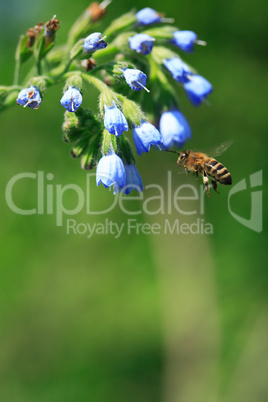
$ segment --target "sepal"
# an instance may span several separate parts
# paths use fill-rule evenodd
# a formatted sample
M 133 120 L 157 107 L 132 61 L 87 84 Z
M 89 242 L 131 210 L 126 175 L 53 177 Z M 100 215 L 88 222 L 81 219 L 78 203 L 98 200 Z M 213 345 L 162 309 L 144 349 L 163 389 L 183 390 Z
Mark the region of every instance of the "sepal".
M 102 148 L 101 146 L 102 152 L 105 155 L 107 155 L 110 151 L 112 148 L 116 154 L 117 152 L 117 138 L 113 135 L 109 133 L 106 129 L 104 129 L 103 133 Z
M 89 144 L 89 140 L 88 136 L 83 136 L 85 137 L 80 138 L 74 145 L 71 149 L 70 153 L 73 158 L 77 158 L 81 157 L 81 156 L 87 149 Z

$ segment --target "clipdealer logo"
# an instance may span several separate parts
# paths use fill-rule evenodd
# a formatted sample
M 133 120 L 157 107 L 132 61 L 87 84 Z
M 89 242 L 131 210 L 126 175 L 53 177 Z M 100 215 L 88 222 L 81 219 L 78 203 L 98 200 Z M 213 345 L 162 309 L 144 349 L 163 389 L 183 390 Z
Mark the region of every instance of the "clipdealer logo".
M 260 188 L 263 183 L 263 178 L 262 169 L 250 175 L 249 179 L 250 185 L 251 209 L 250 214 L 250 218 L 248 219 L 245 218 L 232 211 L 230 204 L 230 201 L 233 196 L 234 195 L 243 191 L 248 190 L 246 182 L 246 179 L 243 179 L 233 186 L 229 193 L 228 198 L 228 207 L 231 215 L 240 223 L 244 226 L 258 233 L 262 232 L 263 220 L 262 212 L 263 210 L 263 192 Z
M 176 212 L 184 216 L 205 214 L 205 206 L 206 192 L 202 183 L 199 187 L 199 192 L 197 185 L 183 184 L 174 189 L 172 187 L 172 173 L 167 171 L 167 180 L 165 188 L 157 184 L 150 184 L 145 187 L 146 199 L 143 192 L 136 195 L 127 196 L 119 192 L 113 197 L 111 205 L 107 208 L 103 210 L 93 210 L 90 190 L 91 185 L 95 185 L 96 173 L 87 173 L 85 187 L 72 183 L 63 186 L 59 184 L 52 183 L 54 176 L 52 173 L 45 173 L 39 170 L 37 173 L 27 172 L 20 173 L 12 177 L 7 183 L 5 194 L 6 202 L 11 211 L 20 215 L 51 215 L 56 214 L 56 226 L 62 226 L 64 217 L 72 216 L 73 217 L 84 209 L 87 215 L 106 215 L 118 205 L 124 214 L 132 216 L 142 214 L 154 215 L 165 214 L 170 215 Z M 262 170 L 250 175 L 250 180 L 251 212 L 250 219 L 246 219 L 231 209 L 231 198 L 242 191 L 248 191 L 245 178 L 231 188 L 228 197 L 228 208 L 231 216 L 244 226 L 254 231 L 258 232 L 262 232 L 262 190 L 255 188 L 262 186 Z M 36 207 L 27 209 L 20 207 L 17 198 L 16 187 L 20 181 L 22 183 L 29 179 L 34 181 L 36 188 Z M 199 230 L 194 233 L 203 234 L 213 234 L 213 226 L 202 219 L 197 219 Z M 186 229 L 181 230 L 177 218 L 176 222 L 166 222 L 165 227 L 170 228 L 169 233 L 192 233 Z M 72 201 L 76 203 L 73 208 L 67 208 L 63 205 L 66 201 L 67 193 L 71 194 Z M 129 202 L 140 199 L 139 208 L 135 210 L 129 208 Z M 74 226 L 74 219 L 67 221 L 67 229 Z M 147 190 L 153 191 L 153 196 L 148 196 Z M 130 220 L 132 227 L 134 221 Z M 184 209 L 187 204 L 188 210 Z M 105 224 L 107 228 L 107 220 Z

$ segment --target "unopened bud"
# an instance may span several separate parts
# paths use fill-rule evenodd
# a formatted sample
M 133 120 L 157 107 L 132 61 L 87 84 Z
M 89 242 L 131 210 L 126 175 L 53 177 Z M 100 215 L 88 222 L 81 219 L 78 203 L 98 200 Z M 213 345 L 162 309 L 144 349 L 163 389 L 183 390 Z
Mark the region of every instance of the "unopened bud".
M 75 158 L 79 158 L 86 150 L 89 144 L 89 140 L 88 137 L 82 137 L 82 138 L 78 140 L 74 146 L 72 148 L 70 152 L 72 157 Z
M 84 60 L 82 61 L 81 64 L 85 69 L 86 71 L 90 71 L 96 67 L 96 61 L 92 58 L 88 58 L 90 59 Z
M 96 154 L 92 153 L 92 150 L 88 150 L 90 151 L 86 151 L 81 157 L 81 168 L 85 170 L 90 170 L 96 167 L 98 162 L 98 159 Z
M 53 41 L 54 43 L 55 35 L 56 32 L 59 28 L 59 21 L 60 20 L 56 19 L 56 16 L 52 16 L 54 17 L 45 24 L 45 29 L 44 33 L 45 37 L 45 47 L 48 47 Z
M 93 21 L 97 21 L 103 17 L 106 13 L 106 8 L 101 5 L 104 3 L 100 4 L 97 2 L 92 2 L 88 9 L 91 16 L 91 20 Z

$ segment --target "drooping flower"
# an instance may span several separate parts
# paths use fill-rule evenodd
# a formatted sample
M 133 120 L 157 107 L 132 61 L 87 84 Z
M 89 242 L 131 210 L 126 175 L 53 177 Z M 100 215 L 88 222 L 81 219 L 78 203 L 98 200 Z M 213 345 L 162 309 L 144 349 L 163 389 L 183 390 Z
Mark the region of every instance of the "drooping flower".
M 199 75 L 192 75 L 190 81 L 184 84 L 184 88 L 188 97 L 192 103 L 196 106 L 199 106 L 204 100 L 213 90 L 213 88 L 210 82 L 208 81 L 203 77 Z
M 84 51 L 88 53 L 91 53 L 97 50 L 105 48 L 107 45 L 107 44 L 103 39 L 106 37 L 102 37 L 102 34 L 98 32 L 88 35 L 84 42 Z
M 61 104 L 70 112 L 74 112 L 78 109 L 82 102 L 82 96 L 80 92 L 77 88 L 73 87 L 70 87 L 64 94 L 60 101 Z
M 169 70 L 172 75 L 174 79 L 180 83 L 184 83 L 189 81 L 189 80 L 188 76 L 192 74 L 190 68 L 180 59 L 176 57 L 173 58 L 169 59 L 165 59 L 164 58 L 163 63 L 168 70 Z
M 115 194 L 119 191 L 128 194 L 133 190 L 135 190 L 141 192 L 143 191 L 143 186 L 141 177 L 135 165 L 131 164 L 127 165 L 124 165 L 126 174 L 126 182 L 124 187 L 123 188 L 119 188 L 117 184 L 114 185 L 114 194 Z
M 120 188 L 124 187 L 126 183 L 126 174 L 125 170 L 124 165 L 120 157 L 114 153 L 109 154 L 105 155 L 99 160 L 97 167 L 96 174 L 96 182 L 98 187 L 102 183 L 106 188 L 112 185 L 116 185 Z
M 162 140 L 160 132 L 151 124 L 149 122 L 143 121 L 142 122 L 139 127 L 134 127 L 133 132 L 133 140 L 136 148 L 136 152 L 141 156 L 143 152 L 149 152 L 151 145 L 158 145 L 162 143 Z
M 104 106 L 105 111 L 104 120 L 104 125 L 106 129 L 109 133 L 113 134 L 117 137 L 121 135 L 124 131 L 128 131 L 128 124 L 126 119 L 124 115 L 118 108 L 116 105 L 112 105 L 112 106 L 108 108 L 105 104 Z
M 187 30 L 182 30 L 184 31 L 175 31 L 173 35 L 174 37 L 173 43 L 177 45 L 180 49 L 186 52 L 192 52 L 194 47 L 194 45 L 197 40 L 197 36 L 195 32 Z
M 52 19 L 48 21 L 45 25 L 44 36 L 51 37 L 52 37 L 56 34 L 55 33 L 59 28 L 59 21 L 60 20 L 56 19 L 56 15 L 54 15 Z
M 176 110 L 172 110 L 163 113 L 160 118 L 159 127 L 163 142 L 161 147 L 165 150 L 173 146 L 182 147 L 186 140 L 191 138 L 191 129 L 188 122 L 184 116 L 180 111 Z
M 137 21 L 140 25 L 148 25 L 154 23 L 161 22 L 161 15 L 153 9 L 148 7 L 145 8 L 136 13 Z
M 25 107 L 27 106 L 33 109 L 38 109 L 40 105 L 42 99 L 41 98 L 40 93 L 36 87 L 35 86 L 31 86 L 28 88 L 22 89 L 19 93 L 17 98 L 16 100 L 17 104 L 21 105 Z
M 144 89 L 148 92 L 150 91 L 145 87 L 147 78 L 146 74 L 145 74 L 141 71 L 137 69 L 131 69 L 127 68 L 123 70 L 123 75 L 127 83 L 130 87 L 132 89 L 136 91 L 138 91 Z
M 131 49 L 143 55 L 147 55 L 147 54 L 151 53 L 155 39 L 152 36 L 145 34 L 140 33 L 140 34 L 133 35 L 135 36 L 129 38 L 129 45 Z

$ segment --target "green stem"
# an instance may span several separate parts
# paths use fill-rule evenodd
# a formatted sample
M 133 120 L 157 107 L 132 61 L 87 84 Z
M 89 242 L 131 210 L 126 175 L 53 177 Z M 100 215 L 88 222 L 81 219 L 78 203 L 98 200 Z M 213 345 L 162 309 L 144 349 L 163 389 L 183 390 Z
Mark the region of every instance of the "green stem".
M 105 49 L 101 49 L 103 50 L 97 52 L 95 56 L 94 54 L 93 56 L 97 63 L 98 62 L 104 58 L 109 56 L 110 57 L 116 55 L 119 51 L 118 47 L 114 45 L 110 44 L 112 45 L 108 45 Z
M 107 37 L 111 36 L 115 36 L 121 31 L 125 30 L 135 24 L 137 20 L 134 10 L 130 11 L 130 12 L 123 15 L 117 19 L 112 22 L 108 28 L 104 31 L 103 35 Z
M 16 99 L 18 95 L 18 94 L 22 88 L 22 87 L 14 85 L 14 86 L 9 87 L 9 93 L 3 103 L 1 103 L 0 107 L 1 111 L 2 111 L 12 106 L 16 105 Z
M 14 77 L 13 81 L 13 85 L 18 85 L 19 83 L 20 67 L 20 60 L 16 60 L 15 66 Z
M 67 72 L 73 60 L 72 59 L 68 59 L 68 60 L 63 63 L 65 64 L 61 64 L 55 68 L 51 71 L 50 76 L 54 78 L 52 79 L 56 79 L 58 78 Z
M 41 69 L 42 71 L 41 66 L 41 60 L 38 58 L 36 61 L 36 68 L 37 74 L 38 76 L 42 75 Z
M 81 73 L 82 77 L 91 84 L 93 84 L 100 92 L 107 91 L 114 92 L 110 90 L 106 84 L 97 78 L 89 74 Z M 69 73 L 65 74 L 66 77 Z M 70 74 L 74 74 L 72 73 L 70 73 Z

